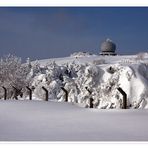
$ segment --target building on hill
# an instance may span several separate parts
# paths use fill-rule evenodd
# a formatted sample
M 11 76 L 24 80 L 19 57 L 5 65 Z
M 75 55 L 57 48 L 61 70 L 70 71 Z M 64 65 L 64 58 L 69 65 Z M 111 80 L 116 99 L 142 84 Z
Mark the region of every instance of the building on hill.
M 116 49 L 116 44 L 111 41 L 110 39 L 106 39 L 106 41 L 104 41 L 101 45 L 101 51 L 100 55 L 110 55 L 114 56 L 118 54 L 115 53 Z

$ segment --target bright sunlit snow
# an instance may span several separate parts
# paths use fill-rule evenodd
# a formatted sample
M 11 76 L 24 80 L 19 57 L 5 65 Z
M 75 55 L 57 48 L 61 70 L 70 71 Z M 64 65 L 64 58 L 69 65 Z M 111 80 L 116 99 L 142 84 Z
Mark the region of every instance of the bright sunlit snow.
M 108 141 L 112 140 L 117 141 L 135 141 L 148 140 L 148 131 L 147 127 L 148 123 L 148 110 L 102 110 L 81 108 L 70 103 L 44 102 L 46 101 L 18 101 L 10 100 L 6 101 L 0 100 L 0 140 L 5 141 L 35 141 L 33 140 L 42 141 Z
M 80 52 L 72 54 L 70 57 L 43 60 L 37 61 L 31 61 L 28 59 L 26 63 L 22 65 L 17 58 L 9 56 L 7 60 L 1 60 L 0 70 L 1 86 L 5 86 L 7 89 L 7 100 L 4 100 L 4 89 L 0 88 L 0 141 L 12 140 L 13 141 L 23 140 L 31 141 L 33 140 L 44 141 L 107 141 L 111 140 L 118 141 L 141 141 L 148 140 L 148 133 L 147 129 L 148 121 L 147 113 L 148 103 L 148 53 L 142 53 L 135 55 L 119 56 L 98 56 Z M 123 110 L 123 97 L 118 90 L 119 86 L 127 95 L 127 103 L 126 110 Z M 28 86 L 32 91 L 32 100 L 29 100 L 29 93 L 25 86 Z M 47 89 L 48 93 L 48 101 L 45 101 L 45 91 L 43 87 Z M 92 99 L 93 108 L 90 108 Z M 18 96 L 14 93 L 17 89 Z M 11 87 L 15 85 L 15 89 Z M 16 96 L 18 100 L 15 100 Z
M 32 85 L 36 88 L 34 91 L 34 95 L 38 98 L 44 98 L 43 93 L 41 86 L 47 87 L 50 93 L 50 99 L 56 99 L 54 100 L 64 101 L 64 92 L 60 88 L 61 86 L 65 88 L 68 92 L 68 102 L 78 103 L 85 107 L 89 107 L 89 101 L 90 97 L 93 98 L 94 107 L 99 109 L 102 108 L 122 108 L 122 102 L 123 96 L 118 92 L 117 88 L 120 87 L 126 92 L 127 96 L 127 102 L 128 108 L 148 108 L 148 62 L 148 57 L 147 53 L 143 53 L 138 55 L 116 56 L 105 56 L 89 55 L 89 53 L 83 53 L 79 52 L 73 54 L 69 57 L 53 59 L 42 60 L 38 62 L 42 68 L 36 75 L 33 79 Z M 34 75 L 35 71 L 31 74 Z M 91 93 L 90 95 L 89 90 Z

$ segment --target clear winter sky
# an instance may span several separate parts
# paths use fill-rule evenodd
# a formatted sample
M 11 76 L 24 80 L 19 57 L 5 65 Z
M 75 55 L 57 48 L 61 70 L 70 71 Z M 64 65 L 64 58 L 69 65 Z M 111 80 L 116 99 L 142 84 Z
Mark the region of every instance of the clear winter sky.
M 133 54 L 144 51 L 148 51 L 148 7 L 139 8 L 133 7 L 74 7 L 34 7 L 26 8 L 20 7 L 0 7 L 0 56 L 5 55 L 9 53 L 14 54 L 25 59 L 29 57 L 33 60 L 38 59 L 42 59 L 47 58 L 68 56 L 72 53 L 78 51 L 88 51 L 98 55 L 99 52 L 101 42 L 108 38 L 112 39 L 116 43 L 118 48 L 117 52 L 120 54 Z

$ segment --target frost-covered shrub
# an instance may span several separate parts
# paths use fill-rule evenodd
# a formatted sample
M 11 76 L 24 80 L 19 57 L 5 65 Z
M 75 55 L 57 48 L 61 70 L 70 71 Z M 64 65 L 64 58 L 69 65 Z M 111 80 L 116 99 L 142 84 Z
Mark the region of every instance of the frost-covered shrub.
M 138 80 L 136 72 L 140 70 L 139 74 L 147 79 L 147 69 L 145 66 L 141 66 L 137 63 L 137 68 L 135 63 L 133 67 L 133 65 L 121 64 L 113 64 L 105 66 L 106 67 L 93 64 L 83 64 L 72 62 L 67 63 L 58 65 L 54 61 L 43 67 L 37 66 L 38 71 L 34 72 L 34 76 L 32 79 L 30 87 L 34 87 L 33 95 L 38 98 L 45 100 L 45 91 L 41 88 L 44 86 L 48 90 L 49 94 L 49 99 L 56 101 L 65 101 L 68 93 L 68 102 L 77 103 L 81 106 L 86 107 L 90 107 L 90 97 L 93 101 L 94 108 L 108 109 L 113 108 L 122 108 L 123 98 L 122 94 L 116 89 L 119 87 L 123 88 L 123 89 L 127 94 L 128 100 L 127 104 L 132 107 L 137 106 L 141 106 L 141 100 L 142 98 L 146 99 L 148 96 L 144 90 L 143 78 Z M 132 88 L 138 87 L 140 84 L 140 91 Z M 141 94 L 145 94 L 142 97 Z
M 63 74 L 65 69 L 63 69 L 63 67 L 58 66 L 54 61 L 53 63 L 49 63 L 51 64 L 49 65 L 44 68 L 45 74 L 40 74 L 36 75 L 33 79 L 32 85 L 35 89 L 34 90 L 34 95 L 38 98 L 44 99 L 45 97 L 45 92 L 42 88 L 43 86 L 48 90 L 49 94 L 49 99 L 57 99 L 57 95 L 58 95 L 57 93 L 59 92 L 61 84 L 63 80 Z
M 21 62 L 21 58 L 19 58 L 13 55 L 8 55 L 6 56 L 1 58 L 0 63 L 0 85 L 6 87 L 8 92 L 7 95 L 8 98 L 11 98 L 14 94 L 14 86 L 17 90 L 18 94 L 22 92 L 19 91 L 29 84 L 29 79 L 27 79 L 27 75 L 28 75 L 30 71 L 30 67 L 26 64 L 22 64 Z
M 44 72 L 40 70 L 42 69 L 41 68 L 40 64 L 36 59 L 36 61 L 30 64 L 31 63 L 28 63 L 31 68 L 30 75 L 32 78 L 38 74 Z
M 68 101 L 71 102 L 78 102 L 78 100 L 79 100 L 77 96 L 79 95 L 83 86 L 86 87 L 86 86 L 93 87 L 97 81 L 95 80 L 98 75 L 98 68 L 95 66 L 77 65 L 79 64 L 72 63 L 68 63 L 61 66 L 58 65 L 54 63 L 49 64 L 51 65 L 46 66 L 46 74 L 40 74 L 34 77 L 32 84 L 35 88 L 34 93 L 35 94 L 37 98 L 45 98 L 44 94 L 45 94 L 42 89 L 42 85 L 43 86 L 49 91 L 49 98 L 52 99 L 56 99 L 61 100 L 61 101 L 65 99 L 64 96 L 65 95 L 61 88 L 62 86 L 68 93 Z

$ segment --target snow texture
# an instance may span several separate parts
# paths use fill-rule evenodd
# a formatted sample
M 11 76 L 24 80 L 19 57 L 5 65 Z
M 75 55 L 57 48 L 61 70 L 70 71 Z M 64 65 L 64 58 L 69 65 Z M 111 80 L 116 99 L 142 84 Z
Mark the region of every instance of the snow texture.
M 147 127 L 148 123 L 147 110 L 111 110 L 102 110 L 81 108 L 70 103 L 60 102 L 33 101 L 23 101 L 5 100 L 0 100 L 0 140 L 3 141 L 148 141 L 148 129 Z
M 98 56 L 80 52 L 74 54 L 70 57 L 43 60 L 31 62 L 28 58 L 28 62 L 23 65 L 21 63 L 18 59 L 13 57 L 7 62 L 1 61 L 1 75 L 0 83 L 12 89 L 10 82 L 14 85 L 12 80 L 15 80 L 16 87 L 24 87 L 22 98 L 18 96 L 18 100 L 12 100 L 12 98 L 3 101 L 3 91 L 0 89 L 0 140 L 3 141 L 148 141 L 148 132 L 147 128 L 148 122 L 147 114 L 148 102 L 148 54 L 144 53 L 128 56 Z M 122 110 L 123 102 L 123 97 L 117 88 L 121 87 L 127 95 L 127 110 Z M 25 87 L 26 83 L 32 90 L 33 94 L 33 100 L 29 101 L 29 95 Z M 43 101 L 45 98 L 45 92 L 42 88 L 43 86 L 48 90 L 49 96 L 49 101 Z M 13 69 L 13 72 L 11 76 L 11 66 L 16 67 L 17 65 L 17 70 Z M 93 108 L 89 108 L 93 98 Z M 10 79 L 6 79 L 4 73 L 8 75 Z M 19 64 L 22 69 L 21 73 L 19 70 Z M 66 94 L 64 90 L 68 93 L 68 99 Z M 67 98 L 69 102 L 64 102 Z M 20 83 L 16 83 L 18 79 Z M 9 65 L 10 69 L 6 67 Z M 24 69 L 25 75 L 23 72 Z
M 43 60 L 39 61 L 40 65 L 38 68 L 42 70 L 34 75 L 36 75 L 33 79 L 32 86 L 35 87 L 34 96 L 41 99 L 45 98 L 45 94 L 41 88 L 43 86 L 47 88 L 49 92 L 49 100 L 62 101 L 66 100 L 65 94 L 61 88 L 62 87 L 67 90 L 68 94 L 68 102 L 72 102 L 75 104 L 79 103 L 80 106 L 86 107 L 90 107 L 90 98 L 92 98 L 94 107 L 100 109 L 122 108 L 123 104 L 123 97 L 117 89 L 119 87 L 123 89 L 127 95 L 127 108 L 148 108 L 148 58 L 147 53 L 129 56 L 103 56 L 91 55 L 87 53 L 80 52 L 78 53 L 74 53 L 71 57 Z
M 127 95 L 127 103 L 126 108 L 143 108 L 148 109 L 148 53 L 140 53 L 136 55 L 126 56 L 119 56 L 121 55 L 113 56 L 102 56 L 92 55 L 86 52 L 73 53 L 70 57 L 51 59 L 31 62 L 29 58 L 25 64 L 21 64 L 21 61 L 17 57 L 9 56 L 3 60 L 1 58 L 0 65 L 0 82 L 1 86 L 6 86 L 8 94 L 7 98 L 12 99 L 16 98 L 24 100 L 25 99 L 29 99 L 29 93 L 25 86 L 27 86 L 32 89 L 33 99 L 40 100 L 45 100 L 46 94 L 44 89 L 43 91 L 43 87 L 47 89 L 48 93 L 48 100 L 58 102 L 63 102 L 67 100 L 75 105 L 79 104 L 79 106 L 89 108 L 93 103 L 93 108 L 102 109 L 110 109 L 117 108 L 115 109 L 123 108 L 124 104 L 123 97 L 121 93 L 118 90 L 119 86 Z M 0 98 L 4 98 L 4 90 L 0 87 Z

